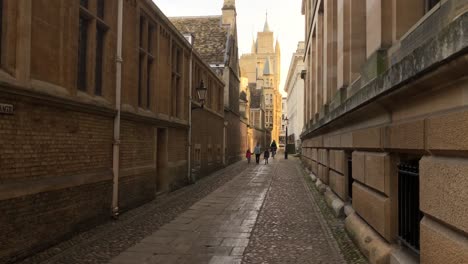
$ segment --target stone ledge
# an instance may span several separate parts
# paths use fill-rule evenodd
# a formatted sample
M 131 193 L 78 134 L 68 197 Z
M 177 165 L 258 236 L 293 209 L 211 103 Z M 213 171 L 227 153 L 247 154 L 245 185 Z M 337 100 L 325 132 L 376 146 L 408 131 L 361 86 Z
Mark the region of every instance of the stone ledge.
M 416 264 L 420 263 L 419 258 L 418 256 L 411 252 L 407 249 L 403 247 L 399 248 L 395 247 L 392 251 L 390 255 L 390 264 Z
M 318 191 L 322 194 L 324 194 L 326 190 L 327 186 L 324 184 L 323 183 L 320 179 L 317 179 L 316 183 L 315 184 L 316 187 Z
M 363 254 L 366 256 L 370 263 L 389 263 L 390 257 L 390 253 L 392 250 L 391 246 L 381 237 L 356 214 L 355 213 L 348 216 L 345 220 L 345 226 L 346 230 L 351 238 L 355 243 Z
M 326 190 L 324 194 L 326 203 L 332 210 L 335 216 L 336 217 L 340 217 L 344 216 L 344 202 L 336 195 L 333 192 L 330 188 L 326 188 Z

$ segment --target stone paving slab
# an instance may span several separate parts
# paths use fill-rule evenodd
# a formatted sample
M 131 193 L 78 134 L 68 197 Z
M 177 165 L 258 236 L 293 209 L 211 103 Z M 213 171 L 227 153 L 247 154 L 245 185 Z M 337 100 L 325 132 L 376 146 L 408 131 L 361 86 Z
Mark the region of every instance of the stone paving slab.
M 290 263 L 298 264 L 315 263 L 340 264 L 346 262 L 336 242 L 312 197 L 302 175 L 297 169 L 298 163 L 293 159 L 288 160 L 281 160 L 277 170 L 273 177 L 271 185 L 255 226 L 247 248 L 246 248 L 242 263 L 248 264 L 253 263 L 283 264 Z
M 196 184 L 190 185 L 176 191 L 163 196 L 159 196 L 154 200 L 146 204 L 125 213 L 120 216 L 118 221 L 111 221 L 75 236 L 71 239 L 62 242 L 19 263 L 22 264 L 37 264 L 41 263 L 54 264 L 99 264 L 108 263 L 111 259 L 161 228 L 162 226 L 188 210 L 195 203 L 243 173 L 248 167 L 245 161 L 240 161 L 199 180 Z M 229 199 L 229 197 L 218 197 L 212 201 L 215 203 L 224 199 Z M 200 260 L 207 258 L 203 255 L 196 258 Z M 215 217 L 207 215 L 206 219 Z M 228 238 L 229 234 L 222 233 Z
M 123 252 L 111 261 L 112 264 L 176 263 L 188 263 L 195 264 L 199 263 L 220 264 L 240 264 L 246 247 L 249 243 L 249 239 L 272 179 L 276 165 L 249 165 L 248 169 L 234 179 L 196 203 L 169 223 L 163 226 L 157 231 L 145 238 L 139 243 Z
M 161 263 L 167 264 L 228 263 L 344 263 L 343 253 L 348 263 L 366 263 L 355 247 L 350 241 L 343 229 L 342 219 L 331 217 L 321 195 L 312 188 L 308 188 L 297 160 L 274 159 L 269 165 L 258 165 L 241 162 L 230 166 L 195 184 L 124 214 L 119 220 L 96 228 L 52 248 L 25 261 L 24 264 L 39 263 L 64 263 L 68 264 L 101 263 Z

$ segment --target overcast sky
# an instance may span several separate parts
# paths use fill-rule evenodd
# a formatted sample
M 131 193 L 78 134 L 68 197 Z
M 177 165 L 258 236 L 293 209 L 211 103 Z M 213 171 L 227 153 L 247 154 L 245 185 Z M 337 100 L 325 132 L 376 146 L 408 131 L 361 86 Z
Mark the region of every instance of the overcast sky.
M 304 40 L 304 18 L 301 14 L 301 0 L 236 0 L 239 44 L 239 54 L 250 53 L 252 41 L 252 37 L 259 31 L 263 30 L 265 19 L 265 14 L 268 10 L 268 20 L 271 29 L 279 39 L 282 53 L 281 57 L 282 71 L 280 91 L 284 90 L 284 84 L 286 80 L 292 55 L 296 49 L 298 41 Z M 193 16 L 220 15 L 224 0 L 153 0 L 160 9 L 168 16 Z

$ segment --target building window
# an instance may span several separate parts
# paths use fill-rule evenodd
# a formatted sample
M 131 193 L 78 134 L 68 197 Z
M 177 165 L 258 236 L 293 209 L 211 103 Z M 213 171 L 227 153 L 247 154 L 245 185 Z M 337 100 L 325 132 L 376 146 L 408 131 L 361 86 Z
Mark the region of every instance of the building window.
M 106 1 L 102 0 L 98 0 L 97 3 L 97 17 L 101 18 L 99 19 L 104 19 L 104 2 Z
M 349 153 L 347 159 L 347 164 L 348 186 L 348 196 L 351 201 L 352 199 L 352 187 L 354 180 L 352 176 L 352 155 L 353 154 Z
M 428 12 L 437 5 L 440 1 L 441 0 L 426 0 L 426 13 Z
M 143 85 L 146 84 L 143 79 L 144 79 L 144 74 L 143 76 L 144 70 L 144 58 L 145 60 L 144 51 L 144 46 L 143 48 L 145 25 L 145 18 L 142 16 L 140 16 L 139 27 L 139 50 L 140 54 L 139 55 L 139 72 L 138 93 L 138 106 L 141 107 L 143 106 L 143 92 L 144 88 Z
M 88 0 L 80 0 L 80 5 L 85 8 L 88 8 Z
M 89 24 L 87 18 L 86 18 L 80 14 L 79 23 L 79 27 L 78 50 L 78 58 L 77 87 L 79 90 L 86 91 L 87 81 L 86 83 L 87 67 L 87 51 L 88 43 L 87 45 L 88 39 L 88 26 Z
M 177 44 L 173 43 L 172 50 L 172 74 L 171 91 L 172 89 L 173 115 L 179 117 L 181 114 L 179 109 L 181 96 L 181 89 L 182 67 L 182 50 Z M 208 99 L 208 94 L 207 97 Z
M 195 168 L 200 169 L 201 167 L 201 145 L 199 144 L 195 144 L 194 153 L 194 162 Z
M 212 148 L 211 144 L 208 145 L 207 153 L 207 157 L 208 165 L 211 165 L 212 161 L 213 161 Z
M 419 208 L 419 166 L 418 161 L 412 161 L 410 162 L 403 162 L 399 164 L 398 169 L 398 221 L 399 226 L 398 235 L 401 242 L 409 248 L 419 254 L 420 238 L 420 231 L 419 224 L 423 216 Z
M 139 24 L 139 54 L 138 97 L 138 106 L 144 108 L 149 109 L 151 105 L 151 99 L 154 83 L 154 74 L 152 74 L 154 67 L 154 59 L 153 53 L 155 49 L 154 47 L 155 41 L 155 30 L 156 26 L 149 19 L 141 14 Z
M 92 69 L 94 67 L 94 94 L 100 96 L 102 95 L 103 85 L 103 75 L 105 38 L 108 27 L 103 19 L 104 19 L 104 10 L 105 12 L 104 0 L 97 1 L 97 5 L 96 14 L 91 12 L 89 9 L 89 4 L 87 0 L 80 0 L 80 7 L 78 39 L 77 77 L 77 88 L 82 91 L 88 91 L 88 68 Z M 91 49 L 95 49 L 95 56 L 94 60 L 88 62 L 88 51 Z M 96 28 L 90 28 L 94 19 L 96 22 Z M 95 35 L 95 42 L 93 43 L 89 41 Z M 95 44 L 91 48 L 89 44 Z M 88 63 L 94 63 L 94 65 L 88 65 Z
M 3 42 L 3 23 L 3 8 L 3 0 L 0 0 L 0 54 L 2 54 Z M 1 59 L 1 55 L 0 57 L 0 66 L 2 62 Z
M 95 76 L 95 95 L 97 95 L 101 96 L 102 94 L 102 85 L 103 67 L 104 37 L 105 33 L 105 29 L 98 25 L 97 27 L 96 36 L 96 55 Z

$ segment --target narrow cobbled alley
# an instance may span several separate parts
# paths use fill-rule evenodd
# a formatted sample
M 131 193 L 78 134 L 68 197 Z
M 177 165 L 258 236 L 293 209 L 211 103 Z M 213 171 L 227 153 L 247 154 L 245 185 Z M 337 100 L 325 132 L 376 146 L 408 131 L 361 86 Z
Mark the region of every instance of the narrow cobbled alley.
M 159 198 L 153 202 L 122 215 L 119 220 L 96 228 L 24 261 L 24 263 L 111 263 L 115 264 L 170 263 L 322 263 L 366 263 L 343 230 L 342 220 L 331 217 L 318 194 L 311 186 L 298 160 L 294 158 L 287 160 L 277 158 L 268 165 L 246 164 L 245 160 L 228 167 L 186 188 Z

